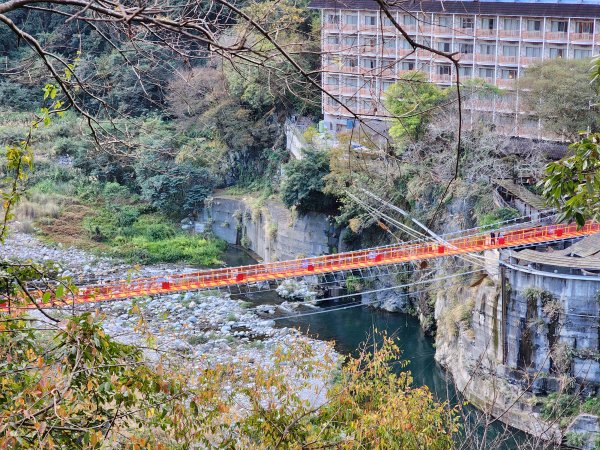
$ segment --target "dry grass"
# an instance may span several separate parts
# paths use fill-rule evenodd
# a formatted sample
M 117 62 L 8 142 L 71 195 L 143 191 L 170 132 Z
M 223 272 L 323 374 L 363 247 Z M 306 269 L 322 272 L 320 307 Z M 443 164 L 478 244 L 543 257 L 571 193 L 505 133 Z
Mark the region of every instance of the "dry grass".
M 64 207 L 58 217 L 48 220 L 43 220 L 38 222 L 40 231 L 52 241 L 61 243 L 70 246 L 75 246 L 83 248 L 100 248 L 100 244 L 91 240 L 89 234 L 83 226 L 83 222 L 85 218 L 95 214 L 94 208 L 76 201 Z

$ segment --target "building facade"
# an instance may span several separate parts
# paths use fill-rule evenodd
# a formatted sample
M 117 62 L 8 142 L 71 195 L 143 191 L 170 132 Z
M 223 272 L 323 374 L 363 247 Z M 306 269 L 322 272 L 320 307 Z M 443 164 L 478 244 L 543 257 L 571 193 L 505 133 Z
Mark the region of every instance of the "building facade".
M 510 135 L 538 138 L 542 135 L 539 121 L 519 108 L 519 94 L 514 82 L 529 65 L 551 58 L 582 59 L 598 55 L 600 48 L 600 1 L 574 3 L 558 2 L 446 1 L 390 2 L 389 10 L 399 25 L 415 40 L 444 52 L 457 52 L 460 57 L 459 75 L 462 83 L 468 79 L 479 79 L 509 91 L 500 96 L 474 97 L 466 100 L 467 122 L 475 117 L 492 120 L 500 131 Z M 456 80 L 455 67 L 445 58 L 428 51 L 414 50 L 374 0 L 312 0 L 311 7 L 320 10 L 322 23 L 322 83 L 326 91 L 363 118 L 372 121 L 385 121 L 388 114 L 383 105 L 383 92 L 404 74 L 416 70 L 423 71 L 431 82 L 449 86 Z M 334 133 L 353 126 L 353 115 L 328 95 L 323 94 L 323 112 L 325 127 Z

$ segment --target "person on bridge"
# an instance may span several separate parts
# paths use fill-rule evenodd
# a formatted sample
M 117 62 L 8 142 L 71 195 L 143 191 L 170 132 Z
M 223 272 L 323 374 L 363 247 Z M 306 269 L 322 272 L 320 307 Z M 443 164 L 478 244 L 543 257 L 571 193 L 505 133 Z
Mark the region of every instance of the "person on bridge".
M 495 245 L 495 237 L 496 237 L 494 232 L 491 232 L 490 237 L 491 245 Z

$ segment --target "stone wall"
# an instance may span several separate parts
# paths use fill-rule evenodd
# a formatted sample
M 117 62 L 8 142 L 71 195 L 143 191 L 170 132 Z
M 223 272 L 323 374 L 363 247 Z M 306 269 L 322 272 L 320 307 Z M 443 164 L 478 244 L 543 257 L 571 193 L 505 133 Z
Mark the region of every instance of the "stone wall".
M 297 258 L 307 256 L 318 256 L 340 250 L 340 230 L 333 226 L 325 214 L 311 213 L 300 216 L 294 214 L 277 200 L 269 199 L 260 204 L 255 199 L 222 195 L 214 196 L 205 209 L 201 221 L 205 227 L 210 227 L 216 236 L 232 244 L 240 245 L 254 252 L 267 262 Z

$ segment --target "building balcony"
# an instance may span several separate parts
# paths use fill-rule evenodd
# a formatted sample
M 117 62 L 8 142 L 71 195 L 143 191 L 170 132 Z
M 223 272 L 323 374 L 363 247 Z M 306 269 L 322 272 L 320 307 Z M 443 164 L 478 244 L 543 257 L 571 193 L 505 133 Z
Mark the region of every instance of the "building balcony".
M 364 45 L 359 47 L 360 49 L 360 53 L 363 54 L 377 55 L 381 53 L 381 49 L 376 46 L 372 46 Z
M 418 28 L 417 24 L 409 25 L 404 25 L 400 24 L 401 28 L 406 32 L 409 33 L 414 34 L 417 32 L 419 27 Z
M 324 86 L 323 84 L 323 89 L 328 93 L 332 95 L 339 95 L 341 91 L 339 85 L 329 84 L 325 84 Z
M 476 32 L 476 37 L 487 38 L 495 38 L 497 34 L 498 29 L 477 29 Z
M 369 25 L 361 24 L 359 28 L 359 31 L 365 33 L 378 34 L 379 28 L 379 26 L 377 25 Z
M 345 24 L 341 26 L 341 31 L 346 33 L 357 32 L 358 30 L 358 25 L 354 24 Z
M 322 45 L 322 51 L 326 53 L 336 53 L 340 51 L 340 47 L 339 44 L 330 44 L 326 43 Z
M 476 57 L 476 61 L 479 63 L 489 63 L 494 64 L 496 60 L 496 55 L 494 54 L 477 54 Z
M 339 104 L 337 104 L 337 103 L 333 105 L 325 103 L 324 108 L 323 106 L 324 113 L 328 114 L 341 115 L 345 113 L 348 114 L 346 110 Z
M 459 61 L 462 63 L 471 63 L 474 61 L 475 55 L 472 53 L 459 53 Z
M 411 49 L 399 49 L 398 51 L 398 55 L 400 58 L 415 54 L 415 50 Z
M 573 41 L 581 42 L 592 43 L 594 39 L 594 35 L 590 33 L 571 33 L 570 36 L 570 40 Z
M 545 38 L 546 40 L 555 41 L 567 41 L 568 39 L 568 33 L 564 32 L 546 32 L 545 34 Z
M 339 64 L 327 64 L 322 66 L 322 71 L 325 72 L 342 72 L 344 68 Z
M 338 23 L 325 23 L 323 27 L 326 30 L 333 30 L 338 31 L 341 29 L 341 25 Z
M 476 76 L 475 78 L 483 81 L 488 84 L 495 84 L 495 81 L 493 77 L 480 77 Z
M 385 48 L 380 49 L 378 53 L 380 55 L 386 56 L 395 57 L 396 53 L 396 50 L 394 49 L 387 48 L 383 47 Z
M 521 35 L 522 39 L 529 39 L 542 40 L 545 34 L 541 31 L 523 31 Z
M 515 102 L 496 101 L 495 109 L 497 112 L 508 113 L 514 113 L 517 111 L 516 104 Z
M 450 74 L 439 74 L 435 73 L 431 75 L 431 81 L 437 83 L 451 83 L 452 81 L 452 75 Z
M 383 26 L 382 28 L 382 32 L 385 33 L 390 34 L 394 34 L 398 31 L 395 26 L 391 25 L 392 26 Z
M 520 30 L 504 30 L 502 29 L 498 31 L 498 36 L 501 38 L 512 38 L 514 39 L 519 38 L 520 34 Z
M 439 26 L 432 26 L 431 29 L 431 33 L 435 36 L 451 36 L 455 33 L 451 27 Z
M 509 56 L 499 55 L 498 58 L 498 63 L 501 64 L 517 64 L 519 59 L 518 56 Z
M 538 63 L 542 61 L 544 59 L 541 57 L 526 57 L 522 56 L 520 59 L 521 66 L 522 65 L 530 65 Z
M 359 90 L 358 87 L 354 86 L 340 86 L 339 91 L 342 95 L 349 96 L 355 96 Z
M 374 87 L 364 87 L 360 89 L 359 88 L 358 94 L 360 97 L 365 98 L 370 98 L 377 97 L 378 92 L 377 91 Z
M 357 114 L 364 115 L 370 115 L 368 116 L 376 115 L 377 113 L 377 111 L 375 107 L 374 106 L 366 107 L 363 106 L 358 108 Z

